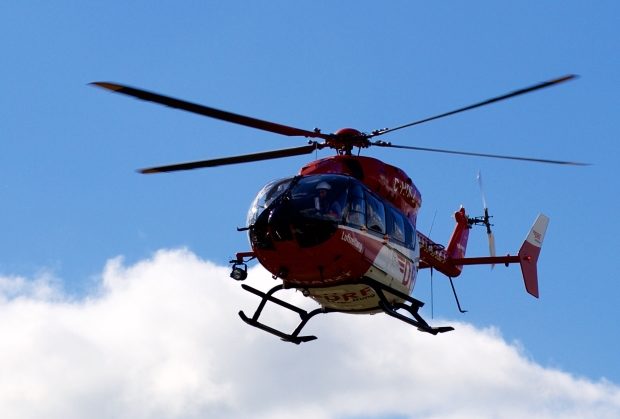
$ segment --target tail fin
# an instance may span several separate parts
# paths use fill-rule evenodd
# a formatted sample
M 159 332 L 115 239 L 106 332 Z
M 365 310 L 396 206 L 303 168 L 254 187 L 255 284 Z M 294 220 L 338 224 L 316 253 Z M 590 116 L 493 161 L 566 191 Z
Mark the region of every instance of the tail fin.
M 446 252 L 450 259 L 460 259 L 465 258 L 466 249 L 468 240 L 469 232 L 468 218 L 466 214 L 465 209 L 461 207 L 459 211 L 455 212 L 454 216 L 456 221 L 456 224 L 454 230 L 446 248 Z M 462 270 L 462 266 L 456 266 L 458 273 Z
M 532 227 L 526 239 L 520 249 L 518 255 L 526 289 L 528 293 L 538 298 L 539 296 L 537 269 L 537 262 L 546 231 L 549 222 L 549 218 L 543 214 L 539 214 Z

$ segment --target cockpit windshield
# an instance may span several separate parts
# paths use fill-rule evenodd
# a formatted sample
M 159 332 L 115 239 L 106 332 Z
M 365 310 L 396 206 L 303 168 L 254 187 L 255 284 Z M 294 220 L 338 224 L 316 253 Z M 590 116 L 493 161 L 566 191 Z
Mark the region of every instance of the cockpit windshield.
M 347 203 L 347 191 L 350 181 L 349 177 L 337 175 L 315 175 L 302 178 L 292 187 L 291 195 L 293 204 L 298 213 L 305 217 L 338 222 L 342 221 L 344 211 Z
M 263 187 L 254 200 L 248 212 L 247 219 L 247 225 L 249 226 L 254 224 L 256 220 L 265 209 L 278 197 L 287 190 L 293 178 L 277 179 L 269 183 Z
M 331 174 L 318 174 L 276 180 L 268 184 L 259 192 L 248 213 L 247 224 L 252 245 L 259 248 L 273 248 L 275 242 L 295 241 L 302 247 L 313 247 L 328 240 L 342 225 L 363 231 L 413 249 L 416 242 L 415 228 L 407 218 L 397 209 L 372 192 L 361 181 L 345 175 Z

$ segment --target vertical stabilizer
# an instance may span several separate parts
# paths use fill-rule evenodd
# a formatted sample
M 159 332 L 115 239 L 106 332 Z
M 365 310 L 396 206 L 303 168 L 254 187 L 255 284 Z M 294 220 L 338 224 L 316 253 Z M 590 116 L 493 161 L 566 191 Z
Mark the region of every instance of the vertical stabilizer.
M 526 239 L 520 249 L 518 255 L 526 289 L 528 293 L 538 298 L 539 296 L 537 269 L 537 262 L 546 231 L 549 222 L 549 218 L 543 214 L 539 214 Z

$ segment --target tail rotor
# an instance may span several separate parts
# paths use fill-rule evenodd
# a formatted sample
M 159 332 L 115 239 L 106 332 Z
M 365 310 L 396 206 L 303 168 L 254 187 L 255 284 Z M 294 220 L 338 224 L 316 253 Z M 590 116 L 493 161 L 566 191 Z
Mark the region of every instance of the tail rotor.
M 491 229 L 492 224 L 489 222 L 490 218 L 486 199 L 484 191 L 481 172 L 479 170 L 477 177 L 478 182 L 481 194 L 484 212 L 483 223 L 486 228 L 488 239 L 490 256 L 494 257 L 496 254 L 495 245 L 495 241 L 493 233 Z
M 490 218 L 493 217 L 489 215 L 489 211 L 484 191 L 481 172 L 479 171 L 477 175 L 477 179 L 481 194 L 483 207 L 484 215 L 479 217 L 472 217 L 468 218 L 469 225 L 484 225 L 486 228 L 489 250 L 489 255 L 492 257 L 496 257 L 495 240 L 491 227 L 494 225 L 490 223 Z M 493 268 L 495 264 L 491 264 L 491 268 Z

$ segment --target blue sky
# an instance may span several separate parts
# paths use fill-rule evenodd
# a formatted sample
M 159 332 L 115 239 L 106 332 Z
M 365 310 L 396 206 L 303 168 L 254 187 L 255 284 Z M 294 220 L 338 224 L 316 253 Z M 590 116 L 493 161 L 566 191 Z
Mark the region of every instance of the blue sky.
M 580 79 L 529 95 L 395 133 L 384 139 L 400 144 L 588 162 L 590 167 L 563 167 L 385 149 L 364 152 L 405 169 L 422 192 L 423 202 L 418 228 L 445 243 L 453 227 L 452 213 L 462 204 L 474 214 L 482 207 L 475 174 L 482 171 L 499 253 L 516 252 L 539 211 L 552 218 L 539 263 L 541 297 L 538 301 L 525 294 L 518 267 L 469 267 L 455 283 L 467 315 L 458 314 L 447 282 L 435 275 L 433 314 L 443 322 L 462 322 L 477 328 L 495 327 L 506 342 L 516 342 L 533 362 L 593 381 L 604 379 L 620 384 L 617 274 L 619 183 L 616 170 L 618 156 L 620 63 L 618 52 L 617 2 L 462 2 L 285 2 L 105 2 L 5 2 L 0 5 L 2 50 L 0 112 L 1 151 L 0 156 L 0 277 L 32 280 L 49 275 L 67 300 L 93 299 L 101 285 L 102 272 L 109 260 L 121 255 L 128 266 L 147 259 L 159 250 L 181 248 L 223 267 L 235 252 L 248 249 L 247 237 L 234 229 L 244 224 L 248 206 L 259 189 L 270 180 L 296 173 L 310 158 L 301 157 L 176 174 L 141 176 L 134 169 L 155 165 L 303 145 L 305 140 L 285 137 L 201 117 L 87 87 L 91 81 L 113 81 L 300 128 L 331 132 L 349 126 L 365 131 L 402 124 L 569 73 L 579 74 Z M 484 230 L 472 233 L 468 255 L 487 254 Z M 426 315 L 430 317 L 429 274 L 423 272 L 414 295 L 427 302 Z M 208 280 L 226 282 L 226 276 Z M 227 304 L 238 306 L 234 296 Z

